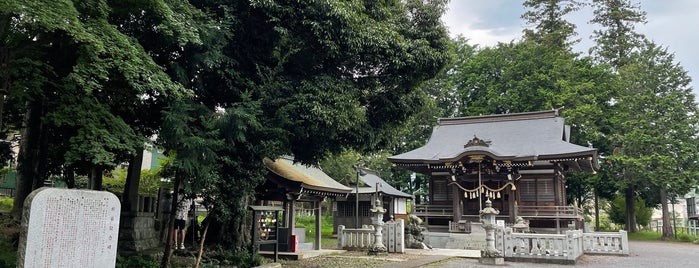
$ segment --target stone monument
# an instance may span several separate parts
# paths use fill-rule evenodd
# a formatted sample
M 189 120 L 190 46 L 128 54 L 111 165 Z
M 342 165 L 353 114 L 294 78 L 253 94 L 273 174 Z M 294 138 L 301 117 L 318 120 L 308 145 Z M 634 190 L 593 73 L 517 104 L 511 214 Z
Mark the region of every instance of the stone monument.
M 116 263 L 116 255 L 119 230 L 120 202 L 114 194 L 104 191 L 76 190 L 44 187 L 34 191 L 26 198 L 23 212 L 21 234 L 19 242 L 17 267 L 78 267 L 82 268 L 97 267 L 114 267 Z
M 499 215 L 499 210 L 492 208 L 492 202 L 489 198 L 485 203 L 486 207 L 480 211 L 480 215 L 482 226 L 486 232 L 486 249 L 481 251 L 481 257 L 478 262 L 482 264 L 497 265 L 504 265 L 504 259 L 501 252 L 495 248 L 494 231 L 496 227 L 495 215 Z

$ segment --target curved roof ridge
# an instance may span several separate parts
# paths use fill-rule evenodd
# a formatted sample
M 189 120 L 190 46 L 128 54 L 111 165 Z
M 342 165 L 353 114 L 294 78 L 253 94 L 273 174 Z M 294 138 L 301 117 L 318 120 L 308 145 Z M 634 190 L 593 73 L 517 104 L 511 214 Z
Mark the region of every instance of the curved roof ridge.
M 306 187 L 312 187 L 318 190 L 323 190 L 331 192 L 350 192 L 351 188 L 344 186 L 330 177 L 321 170 L 314 166 L 308 166 L 297 163 L 287 157 L 281 157 L 275 160 L 266 157 L 262 159 L 264 163 L 271 172 L 285 179 L 301 183 Z
M 522 120 L 540 119 L 547 118 L 553 118 L 559 116 L 560 112 L 563 108 L 562 107 L 556 109 L 545 111 L 526 112 L 520 113 L 500 114 L 496 114 L 481 116 L 456 117 L 448 118 L 438 118 L 438 124 L 441 125 L 468 124 L 474 123 L 495 122 Z

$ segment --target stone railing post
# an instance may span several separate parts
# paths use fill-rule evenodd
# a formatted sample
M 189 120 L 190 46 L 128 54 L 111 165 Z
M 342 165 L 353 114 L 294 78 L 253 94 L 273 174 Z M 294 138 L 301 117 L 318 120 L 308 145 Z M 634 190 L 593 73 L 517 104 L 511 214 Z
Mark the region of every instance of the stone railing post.
M 619 232 L 621 236 L 621 247 L 622 247 L 621 251 L 622 254 L 627 255 L 629 254 L 629 247 L 628 236 L 627 231 L 623 230 L 620 230 Z
M 337 230 L 338 236 L 338 246 L 340 249 L 344 248 L 345 244 L 345 239 L 344 234 L 345 226 L 343 225 L 338 225 L 338 232 Z
M 513 252 L 515 249 L 515 244 L 512 235 L 513 232 L 511 227 L 507 227 L 503 229 L 502 240 L 503 251 L 504 257 L 511 257 L 513 256 Z
M 504 238 L 505 228 L 507 227 L 501 226 L 497 226 L 495 232 L 495 248 L 501 252 L 501 253 L 504 252 L 505 249 L 504 244 Z

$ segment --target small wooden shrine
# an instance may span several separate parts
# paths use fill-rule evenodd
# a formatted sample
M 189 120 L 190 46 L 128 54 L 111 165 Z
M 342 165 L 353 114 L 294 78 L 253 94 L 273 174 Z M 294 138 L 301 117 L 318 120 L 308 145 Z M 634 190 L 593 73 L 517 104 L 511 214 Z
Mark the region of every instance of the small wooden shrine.
M 316 229 L 312 231 L 316 235 L 314 249 L 321 250 L 321 221 L 323 213 L 321 203 L 326 198 L 346 197 L 351 191 L 351 189 L 339 183 L 316 167 L 295 163 L 291 157 L 281 157 L 275 160 L 264 158 L 264 163 L 270 172 L 265 182 L 256 188 L 256 200 L 266 205 L 277 205 L 283 209 L 282 218 L 278 226 L 279 250 L 283 252 L 292 251 L 295 244 L 292 238 L 295 227 L 295 203 L 300 202 L 306 202 L 312 204 L 315 217 Z

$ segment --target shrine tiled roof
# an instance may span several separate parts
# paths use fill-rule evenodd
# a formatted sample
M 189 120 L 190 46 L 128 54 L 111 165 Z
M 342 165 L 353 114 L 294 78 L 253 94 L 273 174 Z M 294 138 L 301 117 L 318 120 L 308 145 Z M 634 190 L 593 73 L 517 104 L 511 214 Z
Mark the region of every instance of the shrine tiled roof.
M 427 144 L 417 149 L 387 158 L 389 161 L 398 164 L 437 164 L 457 161 L 471 155 L 485 155 L 497 161 L 536 161 L 540 160 L 563 161 L 573 161 L 578 162 L 583 170 L 592 170 L 594 161 L 596 161 L 596 149 L 577 145 L 569 142 L 570 127 L 565 124 L 565 119 L 559 116 L 559 110 L 510 114 L 439 119 L 439 124 L 435 127 Z
M 374 171 L 366 169 L 360 169 L 364 172 L 360 172 L 360 179 L 364 182 L 365 186 L 358 187 L 359 193 L 362 194 L 379 192 L 391 196 L 397 197 L 401 197 L 413 199 L 412 195 L 402 192 L 386 182 L 381 178 L 380 178 L 378 173 Z M 352 189 L 352 194 L 355 194 L 355 189 Z

